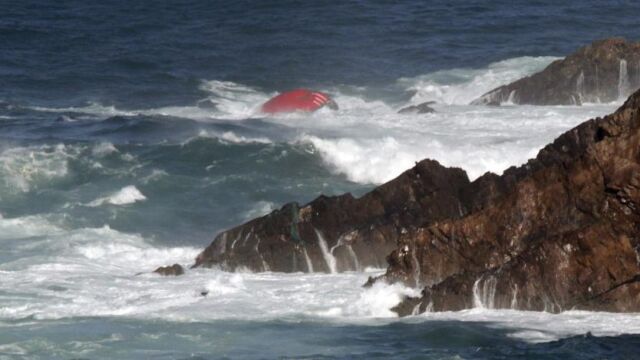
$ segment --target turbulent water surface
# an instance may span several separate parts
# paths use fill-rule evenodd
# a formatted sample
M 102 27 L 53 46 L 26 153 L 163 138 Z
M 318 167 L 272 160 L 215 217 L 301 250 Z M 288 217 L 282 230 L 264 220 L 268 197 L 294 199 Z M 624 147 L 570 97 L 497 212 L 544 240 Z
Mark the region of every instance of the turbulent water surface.
M 498 172 L 525 161 L 560 133 L 589 118 L 610 113 L 620 104 L 550 107 L 515 106 L 487 107 L 467 105 L 489 89 L 542 69 L 552 61 L 595 39 L 616 35 L 637 38 L 638 3 L 622 1 L 610 2 L 581 1 L 561 6 L 552 1 L 414 2 L 391 5 L 381 2 L 234 2 L 189 0 L 175 5 L 142 2 L 28 1 L 3 4 L 0 14 L 0 358 L 116 358 L 120 359 L 253 358 L 410 358 L 463 359 L 520 357 L 577 359 L 636 358 L 640 347 L 640 315 L 575 312 L 556 314 L 477 309 L 454 313 L 435 313 L 399 319 L 388 309 L 417 290 L 379 284 L 365 291 L 360 285 L 382 269 L 340 274 L 227 273 L 209 269 L 189 270 L 184 277 L 164 278 L 148 273 L 157 266 L 178 263 L 188 266 L 218 231 L 271 211 L 289 201 L 307 202 L 320 194 L 364 193 L 427 157 L 467 170 L 472 180 L 487 171 Z M 334 97 L 341 110 L 267 117 L 257 111 L 261 103 L 279 91 L 303 86 L 325 91 Z M 430 100 L 436 101 L 434 115 L 397 115 L 398 108 Z

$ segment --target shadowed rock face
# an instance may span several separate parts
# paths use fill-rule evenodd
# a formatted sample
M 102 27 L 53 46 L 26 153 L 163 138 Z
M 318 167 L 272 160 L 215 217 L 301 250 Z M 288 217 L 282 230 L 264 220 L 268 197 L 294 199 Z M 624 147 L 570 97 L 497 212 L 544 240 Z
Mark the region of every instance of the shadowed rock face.
M 502 194 L 484 208 L 473 211 L 462 218 L 437 221 L 427 226 L 418 227 L 400 236 L 398 248 L 388 257 L 389 268 L 382 278 L 390 282 L 401 281 L 411 285 L 424 286 L 422 297 L 407 299 L 394 310 L 401 314 L 428 311 L 458 310 L 472 307 L 505 308 L 554 311 L 577 309 L 616 311 L 640 311 L 640 91 L 630 97 L 625 104 L 612 115 L 588 121 L 563 135 L 542 150 L 536 158 L 523 167 L 508 169 L 505 176 L 515 173 L 527 173 L 516 182 L 504 187 Z M 480 181 L 500 183 L 500 178 L 495 178 Z
M 580 104 L 584 102 L 609 102 L 627 97 L 636 89 L 640 88 L 640 43 L 633 43 L 617 38 L 613 38 L 595 42 L 578 50 L 564 59 L 555 61 L 542 71 L 531 76 L 520 79 L 510 84 L 499 87 L 489 92 L 471 103 L 475 105 L 499 105 L 506 102 L 518 104 L 545 105 L 565 105 Z

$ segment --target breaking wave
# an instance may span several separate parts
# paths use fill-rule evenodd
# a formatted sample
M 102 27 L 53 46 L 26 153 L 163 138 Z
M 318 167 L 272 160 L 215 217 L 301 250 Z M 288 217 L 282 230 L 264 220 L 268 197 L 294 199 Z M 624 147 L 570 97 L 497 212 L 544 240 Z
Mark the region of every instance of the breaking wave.
M 312 114 L 290 114 L 267 117 L 259 113 L 259 105 L 275 94 L 249 86 L 223 81 L 202 81 L 201 89 L 210 95 L 191 106 L 136 110 L 123 110 L 97 104 L 63 109 L 36 108 L 40 111 L 77 112 L 98 116 L 148 117 L 168 130 L 158 135 L 160 140 L 183 135 L 182 141 L 202 137 L 212 137 L 235 144 L 270 143 L 309 144 L 331 171 L 346 176 L 349 180 L 364 184 L 377 184 L 390 180 L 423 158 L 432 158 L 447 166 L 455 166 L 466 169 L 472 179 L 488 171 L 499 173 L 510 166 L 519 164 L 536 155 L 537 150 L 564 131 L 589 118 L 611 112 L 617 104 L 593 104 L 581 107 L 573 106 L 544 107 L 523 106 L 484 107 L 467 105 L 470 101 L 495 87 L 540 70 L 557 58 L 553 57 L 521 57 L 489 64 L 485 69 L 455 69 L 436 72 L 413 78 L 404 78 L 386 89 L 387 93 L 404 94 L 405 100 L 398 100 L 398 96 L 382 97 L 366 88 L 344 87 L 321 89 L 333 95 L 340 108 L 337 112 L 324 109 Z M 403 115 L 396 113 L 400 107 L 434 100 L 436 113 L 423 115 Z M 176 130 L 178 119 L 187 119 L 196 123 L 183 125 L 194 130 Z M 170 119 L 154 120 L 152 116 L 170 116 Z

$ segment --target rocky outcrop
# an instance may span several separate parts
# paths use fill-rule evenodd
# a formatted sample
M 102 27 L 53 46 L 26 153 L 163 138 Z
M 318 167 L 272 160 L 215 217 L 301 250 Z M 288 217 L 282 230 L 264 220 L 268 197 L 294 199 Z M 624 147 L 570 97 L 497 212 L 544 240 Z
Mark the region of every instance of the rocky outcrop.
M 564 105 L 581 104 L 585 102 L 609 102 L 625 98 L 631 94 L 634 89 L 640 88 L 640 43 L 632 43 L 619 38 L 613 38 L 595 42 L 580 49 L 575 53 L 561 60 L 554 61 L 542 71 L 509 84 L 497 88 L 476 99 L 472 104 L 500 105 L 502 103 L 541 105 Z
M 455 168 L 445 168 L 435 161 L 425 159 L 395 179 L 356 199 L 350 194 L 332 197 L 322 196 L 303 206 L 291 203 L 267 215 L 222 233 L 197 257 L 195 266 L 216 266 L 229 270 L 244 268 L 254 271 L 307 272 L 335 272 L 362 269 L 369 266 L 384 267 L 386 256 L 396 247 L 399 237 L 413 227 L 439 220 L 462 217 L 476 203 L 482 203 L 481 196 L 488 197 L 488 192 L 475 196 L 463 197 L 462 192 L 468 189 L 469 181 L 465 171 Z M 461 198 L 468 198 L 464 203 Z
M 174 264 L 170 266 L 165 266 L 159 267 L 153 271 L 153 272 L 163 276 L 179 276 L 184 274 L 184 269 L 181 265 L 177 264 Z
M 612 115 L 588 121 L 561 136 L 553 143 L 541 150 L 537 158 L 529 161 L 524 167 L 508 169 L 503 177 L 479 178 L 476 183 L 492 184 L 501 189 L 492 202 L 467 214 L 463 218 L 439 220 L 428 225 L 414 228 L 400 236 L 398 247 L 388 257 L 389 267 L 382 279 L 390 282 L 399 281 L 424 288 L 421 297 L 407 299 L 395 309 L 400 314 L 428 311 L 457 310 L 474 307 L 559 311 L 569 309 L 582 309 L 612 311 L 640 311 L 640 91 L 630 97 L 625 104 Z M 519 180 L 505 182 L 503 178 L 515 175 Z
M 430 105 L 434 104 L 436 102 L 432 101 L 428 101 L 428 102 L 421 103 L 417 105 L 408 106 L 403 108 L 398 111 L 399 114 L 419 114 L 434 113 L 435 111 Z

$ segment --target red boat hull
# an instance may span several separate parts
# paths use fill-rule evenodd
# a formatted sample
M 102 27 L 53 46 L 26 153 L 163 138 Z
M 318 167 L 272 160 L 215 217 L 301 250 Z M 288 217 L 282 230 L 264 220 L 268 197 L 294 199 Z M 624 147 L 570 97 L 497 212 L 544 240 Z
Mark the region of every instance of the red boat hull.
M 326 105 L 335 106 L 335 104 L 328 95 L 320 92 L 316 92 L 305 89 L 298 89 L 282 93 L 274 97 L 262 105 L 262 112 L 267 113 L 280 113 L 300 111 L 309 112 L 315 111 Z

